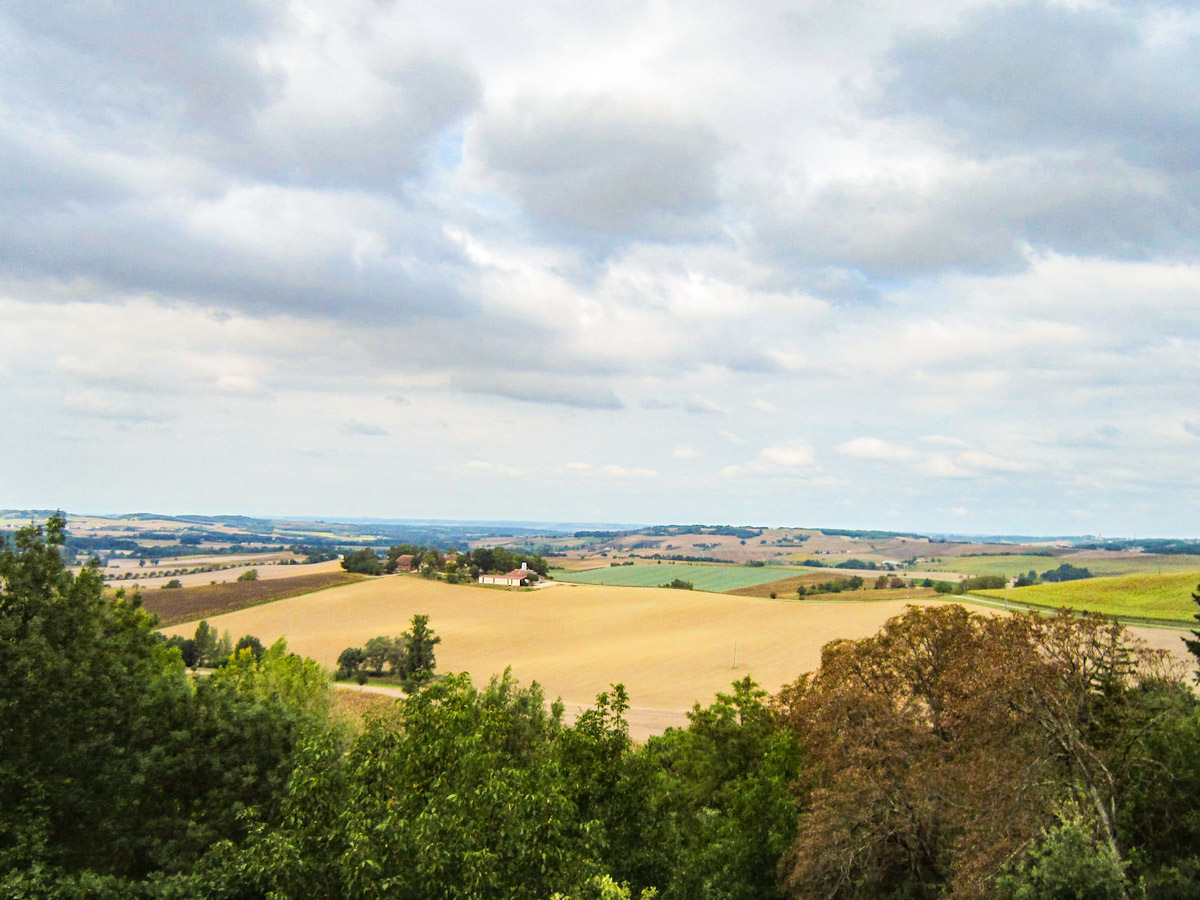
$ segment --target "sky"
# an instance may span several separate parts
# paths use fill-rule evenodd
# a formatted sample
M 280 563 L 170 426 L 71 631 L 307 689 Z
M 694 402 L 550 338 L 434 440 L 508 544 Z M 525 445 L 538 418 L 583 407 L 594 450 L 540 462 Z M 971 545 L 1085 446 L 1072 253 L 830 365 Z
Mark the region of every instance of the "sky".
M 1200 536 L 1200 10 L 1188 2 L 1069 0 L 845 0 L 517 3 L 385 0 L 78 0 L 68 3 L 0 2 L 0 507 L 183 513 L 828 526 L 975 533 Z

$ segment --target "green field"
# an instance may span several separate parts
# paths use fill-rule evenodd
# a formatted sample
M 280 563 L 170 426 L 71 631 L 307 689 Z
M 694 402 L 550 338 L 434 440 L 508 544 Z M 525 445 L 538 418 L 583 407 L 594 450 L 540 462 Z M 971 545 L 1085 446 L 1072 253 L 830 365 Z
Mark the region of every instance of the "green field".
M 1159 573 L 1200 571 L 1200 556 L 1188 555 L 1148 555 L 1123 558 L 1117 557 L 1106 558 L 1054 557 L 1035 555 L 983 555 L 941 558 L 938 563 L 921 563 L 922 570 L 955 572 L 970 576 L 985 575 L 1003 575 L 1011 578 L 1032 570 L 1040 573 L 1057 567 L 1064 562 L 1088 569 L 1095 576 L 1111 576 L 1142 573 Z
M 556 580 L 575 583 L 623 586 L 656 587 L 670 582 L 675 579 L 691 582 L 697 590 L 720 592 L 776 581 L 813 570 L 793 566 L 787 567 L 769 566 L 759 567 L 700 565 L 665 562 L 659 565 L 612 566 L 580 572 L 567 572 L 555 571 L 551 573 Z
M 1200 579 L 1200 570 L 1186 573 L 1144 574 L 1078 580 L 1053 584 L 1043 584 L 1014 589 L 973 591 L 974 594 L 1053 608 L 1064 607 L 1075 610 L 1085 610 L 1112 615 L 1189 622 L 1200 609 L 1190 598 Z

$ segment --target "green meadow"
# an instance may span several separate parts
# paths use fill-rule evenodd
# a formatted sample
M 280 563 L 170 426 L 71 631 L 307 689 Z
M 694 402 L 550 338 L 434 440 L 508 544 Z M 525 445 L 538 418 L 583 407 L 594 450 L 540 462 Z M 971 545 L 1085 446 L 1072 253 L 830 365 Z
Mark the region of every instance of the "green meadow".
M 1143 556 L 1087 558 L 1069 555 L 1058 557 L 1035 555 L 984 555 L 941 558 L 938 563 L 922 563 L 920 568 L 924 570 L 962 573 L 969 576 L 1000 575 L 1012 578 L 1032 570 L 1040 574 L 1065 562 L 1075 566 L 1086 568 L 1095 576 L 1112 576 L 1143 573 L 1200 572 L 1200 555 L 1147 555 Z
M 1190 598 L 1200 581 L 1200 570 L 1182 573 L 1144 574 L 1085 579 L 1054 584 L 1042 584 L 1013 589 L 973 591 L 973 594 L 1052 608 L 1093 611 L 1111 615 L 1189 622 L 1200 609 Z
M 760 567 L 701 565 L 665 562 L 661 564 L 642 564 L 630 566 L 612 566 L 580 572 L 555 571 L 551 573 L 556 580 L 575 583 L 620 586 L 656 587 L 678 579 L 692 583 L 697 590 L 721 592 L 777 581 L 812 570 L 799 567 L 764 566 Z

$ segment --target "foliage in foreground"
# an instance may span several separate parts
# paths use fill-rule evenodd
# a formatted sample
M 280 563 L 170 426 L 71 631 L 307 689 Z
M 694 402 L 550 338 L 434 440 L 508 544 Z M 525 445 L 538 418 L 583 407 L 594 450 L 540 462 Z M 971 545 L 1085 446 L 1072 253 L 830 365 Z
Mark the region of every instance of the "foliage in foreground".
M 820 669 L 772 698 L 747 678 L 690 715 L 690 724 L 635 747 L 624 719 L 629 699 L 617 685 L 569 727 L 537 686 L 521 687 L 507 674 L 478 689 L 463 675 L 424 684 L 352 735 L 331 724 L 327 674 L 277 644 L 257 657 L 248 646 L 212 677 L 193 681 L 134 600 L 104 598 L 94 568 L 72 579 L 58 558 L 62 521 L 53 517 L 44 530 L 25 529 L 0 560 L 0 894 L 18 898 L 525 898 L 537 900 L 864 898 L 1017 900 L 1196 897 L 1200 878 L 1200 712 L 1195 696 L 1157 655 L 1126 646 L 1118 627 L 1100 618 L 980 617 L 957 607 L 909 610 L 871 638 L 828 645 Z

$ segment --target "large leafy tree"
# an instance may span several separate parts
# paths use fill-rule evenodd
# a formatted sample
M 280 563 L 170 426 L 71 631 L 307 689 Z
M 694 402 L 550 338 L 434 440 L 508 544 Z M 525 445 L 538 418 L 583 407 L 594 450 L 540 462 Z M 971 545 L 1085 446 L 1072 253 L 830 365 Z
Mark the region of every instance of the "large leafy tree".
M 0 748 L 0 871 L 42 862 L 74 870 L 136 871 L 143 862 L 144 848 L 130 831 L 144 796 L 146 757 L 134 750 L 158 743 L 186 714 L 191 692 L 179 655 L 156 641 L 152 619 L 135 600 L 121 595 L 105 600 L 97 564 L 89 564 L 75 577 L 65 569 L 59 551 L 65 540 L 65 518 L 56 514 L 42 527 L 23 528 L 0 555 Z
M 972 616 L 960 607 L 917 609 L 890 621 L 876 637 L 827 645 L 819 673 L 796 682 L 784 695 L 784 710 L 806 749 L 810 768 L 805 796 L 809 809 L 781 869 L 788 892 L 795 897 L 865 898 L 896 896 L 917 898 L 990 896 L 998 876 L 1024 853 L 1043 847 L 1056 860 L 1079 847 L 1075 832 L 1046 832 L 1069 811 L 1071 828 L 1083 828 L 1096 852 L 1088 858 L 1109 873 L 1138 861 L 1128 841 L 1131 823 L 1155 817 L 1154 792 L 1136 817 L 1130 813 L 1137 789 L 1163 761 L 1151 745 L 1169 715 L 1158 698 L 1176 697 L 1186 711 L 1187 703 L 1164 675 L 1162 656 L 1125 645 L 1120 626 L 1098 617 Z M 1091 877 L 1074 859 L 1066 869 Z M 1024 872 L 1045 871 L 1044 860 Z
M 519 688 L 507 674 L 478 691 L 466 676 L 450 676 L 398 701 L 390 714 L 372 721 L 345 754 L 327 739 L 306 743 L 277 827 L 261 829 L 239 866 L 251 882 L 279 898 L 450 898 L 505 897 L 544 900 L 556 890 L 572 890 L 596 872 L 589 829 L 579 820 L 554 752 L 561 706 L 548 711 L 539 687 Z
M 319 667 L 288 654 L 282 643 L 268 650 L 260 663 L 248 647 L 220 672 L 194 686 L 177 651 L 155 633 L 155 620 L 131 597 L 105 595 L 95 563 L 72 576 L 58 553 L 65 540 L 65 518 L 56 514 L 44 526 L 21 529 L 0 557 L 0 895 L 46 896 L 57 883 L 63 896 L 91 896 L 79 884 L 106 884 L 111 896 L 135 896 L 152 872 L 159 879 L 190 871 L 216 840 L 240 840 L 249 819 L 270 819 L 291 767 L 292 748 L 322 722 L 327 677 Z

